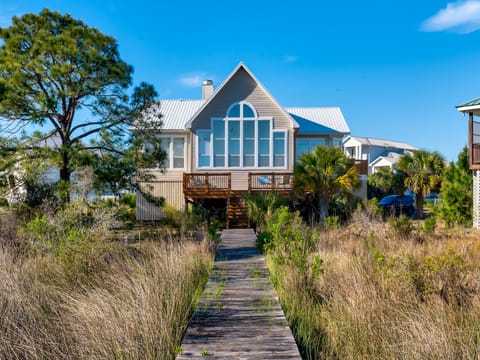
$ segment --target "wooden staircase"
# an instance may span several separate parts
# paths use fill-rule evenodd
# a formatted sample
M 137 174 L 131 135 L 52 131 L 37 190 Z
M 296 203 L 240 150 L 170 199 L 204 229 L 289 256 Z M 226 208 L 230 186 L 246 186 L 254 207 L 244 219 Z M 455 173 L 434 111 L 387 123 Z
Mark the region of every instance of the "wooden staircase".
M 249 228 L 249 223 L 247 209 L 245 202 L 243 199 L 243 192 L 231 192 L 229 198 L 227 202 L 227 228 L 233 229 L 236 228 Z

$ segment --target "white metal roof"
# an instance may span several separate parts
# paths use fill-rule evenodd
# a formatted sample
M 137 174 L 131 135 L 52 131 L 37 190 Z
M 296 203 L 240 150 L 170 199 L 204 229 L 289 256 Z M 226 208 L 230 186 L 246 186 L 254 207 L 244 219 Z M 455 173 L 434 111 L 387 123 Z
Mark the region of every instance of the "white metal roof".
M 353 140 L 363 145 L 369 145 L 383 147 L 389 147 L 402 149 L 415 151 L 419 149 L 415 147 L 406 143 L 388 140 L 379 139 L 367 137 L 361 137 L 351 136 L 344 140 L 344 145 L 351 140 Z
M 176 131 L 181 130 L 185 130 L 185 127 L 188 122 L 196 112 L 203 104 L 206 100 L 160 100 L 156 105 L 162 115 L 162 121 L 163 125 L 161 130 L 172 130 Z
M 159 110 L 162 115 L 162 121 L 163 123 L 162 130 L 172 130 L 174 131 L 185 130 L 187 124 L 198 110 L 204 104 L 205 100 L 160 100 L 157 104 Z M 349 133 L 350 131 L 342 114 L 340 109 L 337 107 L 326 108 L 302 107 L 289 107 L 283 109 L 288 113 L 342 133 Z
M 349 134 L 350 130 L 347 124 L 339 107 L 286 107 L 285 110 L 295 116 L 311 121 L 315 123 L 342 133 Z M 300 131 L 302 130 L 300 127 Z

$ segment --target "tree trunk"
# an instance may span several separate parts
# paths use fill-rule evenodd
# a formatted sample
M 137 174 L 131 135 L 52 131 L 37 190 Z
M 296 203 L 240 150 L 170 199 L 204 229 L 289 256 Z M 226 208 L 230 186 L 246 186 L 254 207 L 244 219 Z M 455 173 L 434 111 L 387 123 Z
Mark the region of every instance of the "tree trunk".
M 319 220 L 318 219 L 319 224 L 323 224 L 325 219 L 328 215 L 328 199 L 323 197 L 319 196 L 318 204 Z
M 71 175 L 72 171 L 70 169 L 70 161 L 71 161 L 69 153 L 67 149 L 62 148 L 61 153 L 62 161 L 60 169 L 60 199 L 62 204 L 70 203 L 70 193 Z
M 423 216 L 423 210 L 424 200 L 423 193 L 418 193 L 420 194 L 416 194 L 416 204 L 417 210 L 416 215 L 417 219 L 421 219 Z

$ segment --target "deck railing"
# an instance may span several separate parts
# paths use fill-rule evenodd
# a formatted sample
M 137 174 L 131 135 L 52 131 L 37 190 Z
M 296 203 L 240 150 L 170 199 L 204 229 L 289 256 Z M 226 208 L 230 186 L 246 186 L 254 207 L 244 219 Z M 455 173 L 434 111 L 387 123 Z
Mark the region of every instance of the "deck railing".
M 232 177 L 231 173 L 183 173 L 183 190 L 185 195 L 202 197 L 210 196 L 223 195 L 232 189 Z M 248 191 L 289 191 L 293 190 L 293 173 L 289 172 L 276 173 L 258 172 L 250 172 L 248 175 Z
M 472 119 L 469 128 L 470 133 L 469 135 L 470 155 L 469 153 L 470 159 L 470 165 L 474 165 L 476 169 L 480 163 L 480 122 L 476 121 Z
M 475 143 L 473 144 L 472 145 L 472 164 L 480 164 L 480 143 Z
M 205 173 L 183 173 L 183 186 L 184 194 L 199 195 L 197 196 L 219 193 L 217 194 L 228 192 L 231 188 L 231 173 L 217 173 L 213 174 Z
M 284 173 L 268 173 L 249 173 L 248 180 L 248 187 L 249 191 L 289 191 L 293 190 L 293 173 L 286 172 Z

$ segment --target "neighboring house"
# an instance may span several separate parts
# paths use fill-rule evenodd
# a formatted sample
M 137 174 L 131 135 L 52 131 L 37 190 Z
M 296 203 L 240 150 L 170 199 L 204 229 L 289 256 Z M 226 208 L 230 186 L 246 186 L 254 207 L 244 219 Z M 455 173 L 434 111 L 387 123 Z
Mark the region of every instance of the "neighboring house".
M 358 161 L 362 170 L 361 173 L 364 175 L 375 173 L 380 167 L 387 167 L 393 169 L 401 156 L 406 153 L 411 153 L 418 149 L 415 147 L 405 143 L 394 141 L 378 139 L 367 137 L 348 136 L 343 142 L 344 153 L 349 157 Z
M 456 106 L 457 110 L 464 114 L 468 114 L 469 119 L 468 134 L 469 156 L 470 168 L 473 173 L 473 227 L 480 228 L 480 121 L 478 121 L 478 117 L 480 117 L 480 98 L 476 98 L 463 104 Z
M 212 81 L 206 80 L 202 85 L 202 100 L 162 100 L 158 103 L 163 123 L 159 136 L 162 145 L 167 154 L 166 170 L 163 174 L 159 169 L 146 169 L 156 179 L 141 184 L 142 191 L 157 197 L 163 196 L 168 204 L 181 210 L 192 203 L 199 203 L 206 207 L 226 210 L 227 227 L 243 226 L 246 219 L 242 198 L 244 192 L 276 191 L 289 194 L 293 191 L 293 170 L 295 161 L 301 154 L 311 151 L 318 145 L 341 146 L 342 138 L 350 132 L 339 108 L 287 108 L 280 105 L 244 64 L 240 63 L 215 92 Z M 156 220 L 162 217 L 161 211 L 138 192 L 137 199 L 137 220 Z
M 27 190 L 25 184 L 25 168 L 31 160 L 27 155 L 22 157 L 18 157 L 19 161 L 14 166 L 11 172 L 7 175 L 8 179 L 8 187 L 6 191 L 5 197 L 10 205 L 12 205 L 25 200 L 27 194 Z M 50 185 L 56 183 L 59 179 L 59 171 L 57 167 L 53 166 L 48 166 L 46 162 L 41 164 L 41 169 L 36 169 L 38 173 L 38 176 L 37 180 L 42 183 Z M 43 140 L 39 141 L 37 145 L 39 147 L 43 147 L 53 149 L 60 146 L 60 138 L 57 136 L 53 136 Z
M 403 155 L 395 152 L 389 152 L 386 155 L 377 157 L 377 158 L 368 164 L 370 174 L 374 174 L 382 168 L 389 168 L 390 170 L 394 170 L 396 164 L 402 156 Z
M 28 162 L 32 162 L 30 158 L 26 156 L 16 163 L 11 173 L 7 175 L 8 181 L 8 187 L 6 191 L 5 197 L 10 205 L 24 201 L 27 195 L 26 178 L 26 173 L 25 168 Z M 90 201 L 94 201 L 100 199 L 115 198 L 114 194 L 102 192 L 98 193 L 96 190 L 92 189 L 92 177 L 88 169 L 79 169 L 71 173 L 72 190 L 70 194 L 71 199 L 85 198 Z M 38 168 L 35 168 L 36 176 L 35 180 L 39 183 L 46 185 L 55 185 L 60 179 L 60 171 L 58 166 L 44 160 Z M 37 143 L 37 147 L 41 148 L 58 149 L 61 145 L 61 140 L 57 134 Z

